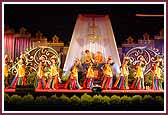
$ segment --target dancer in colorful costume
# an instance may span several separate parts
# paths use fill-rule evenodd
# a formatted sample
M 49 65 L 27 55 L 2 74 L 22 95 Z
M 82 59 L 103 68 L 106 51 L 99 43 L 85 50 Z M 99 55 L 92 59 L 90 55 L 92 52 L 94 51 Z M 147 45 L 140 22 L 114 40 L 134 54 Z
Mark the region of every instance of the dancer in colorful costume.
M 93 58 L 92 55 L 89 50 L 86 50 L 85 53 L 84 59 L 84 63 L 89 64 L 92 62 L 93 62 Z
M 93 66 L 94 72 L 94 83 L 99 83 L 97 82 L 101 81 L 102 71 L 102 67 L 104 64 L 104 57 L 103 57 L 101 52 L 99 51 L 95 54 Z
M 91 62 L 94 63 L 93 57 L 90 51 L 89 50 L 85 50 L 85 53 L 82 59 L 82 62 L 83 68 L 86 72 L 87 70 L 87 69 L 89 65 Z
M 79 83 L 78 80 L 78 73 L 80 64 L 80 60 L 79 59 L 75 59 L 74 65 L 72 67 L 70 71 L 70 77 L 67 81 L 64 87 L 66 90 L 68 87 L 69 85 L 71 90 L 72 88 L 73 90 L 76 89 L 82 89 L 82 88 Z
M 125 89 L 129 89 L 128 82 L 128 77 L 129 73 L 128 64 L 130 59 L 128 59 L 130 58 L 126 56 L 126 58 L 125 56 L 122 64 L 120 76 L 118 77 L 114 85 L 114 87 L 117 87 L 119 89 L 123 89 L 121 90 Z
M 94 64 L 90 63 L 86 74 L 86 78 L 84 82 L 84 87 L 88 89 L 91 89 L 93 85 L 94 75 L 93 65 Z
M 26 86 L 26 63 L 25 65 L 26 59 L 25 54 L 21 54 L 20 59 L 18 62 L 17 69 L 16 67 L 17 72 L 15 77 L 12 82 L 11 85 L 12 88 L 16 88 L 16 85 L 22 86 L 20 85 L 25 86 Z
M 9 59 L 8 55 L 5 55 L 4 64 L 4 80 L 5 88 L 8 88 L 9 87 L 9 83 L 8 78 L 9 80 L 8 76 L 9 78 L 9 68 L 8 59 Z
M 153 76 L 152 87 L 153 90 L 163 90 L 162 85 L 161 72 L 162 72 L 161 68 L 161 64 L 162 60 L 161 58 L 158 58 L 153 68 L 152 72 Z
M 99 64 L 102 64 L 103 62 L 103 57 L 101 52 L 99 51 L 95 54 L 94 61 L 95 62 Z
M 59 81 L 58 76 L 59 78 L 59 70 L 58 65 L 56 59 L 57 61 L 57 59 L 55 55 L 51 57 L 51 60 L 52 64 L 50 68 L 50 78 L 47 83 L 46 86 L 46 88 L 53 89 L 55 90 L 58 89 L 58 85 Z
M 38 66 L 37 75 L 37 82 L 36 80 L 37 84 L 37 89 L 44 89 L 46 85 L 45 76 L 44 65 L 45 61 L 45 57 L 41 56 L 39 59 L 40 61 Z
M 113 64 L 112 62 L 112 58 L 113 57 L 109 56 L 107 61 L 103 68 L 104 77 L 102 85 L 102 89 L 111 89 L 113 84 L 113 75 L 112 66 Z
M 136 68 L 135 75 L 133 83 L 131 87 L 131 89 L 141 90 L 145 89 L 144 84 L 144 73 L 143 75 L 144 71 L 144 67 L 145 67 L 147 63 L 142 55 L 140 58 L 140 60 L 137 64 Z

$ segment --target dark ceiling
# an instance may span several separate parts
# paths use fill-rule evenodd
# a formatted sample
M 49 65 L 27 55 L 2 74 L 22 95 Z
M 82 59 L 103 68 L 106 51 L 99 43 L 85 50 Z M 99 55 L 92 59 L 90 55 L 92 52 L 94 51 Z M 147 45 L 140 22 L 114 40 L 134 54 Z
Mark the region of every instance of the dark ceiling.
M 141 4 L 105 4 L 101 5 L 79 4 L 74 5 L 72 4 L 63 4 L 65 5 L 59 4 L 45 4 L 41 5 L 23 4 L 19 5 L 15 4 L 5 4 L 5 10 L 5 15 L 4 19 L 5 23 L 12 27 L 17 31 L 19 31 L 19 28 L 23 26 L 30 32 L 31 32 L 33 36 L 39 30 L 50 40 L 55 34 L 60 37 L 61 40 L 65 42 L 69 42 L 71 38 L 74 27 L 78 14 L 108 14 L 110 17 L 114 32 L 117 43 L 119 46 L 130 34 L 135 40 L 143 38 L 142 37 L 143 33 L 148 32 L 153 38 L 153 36 L 158 34 L 159 30 L 164 27 L 164 18 L 162 17 L 136 17 L 135 15 L 136 13 L 151 14 L 163 14 L 164 10 L 164 6 L 161 4 L 147 4 L 149 5 Z

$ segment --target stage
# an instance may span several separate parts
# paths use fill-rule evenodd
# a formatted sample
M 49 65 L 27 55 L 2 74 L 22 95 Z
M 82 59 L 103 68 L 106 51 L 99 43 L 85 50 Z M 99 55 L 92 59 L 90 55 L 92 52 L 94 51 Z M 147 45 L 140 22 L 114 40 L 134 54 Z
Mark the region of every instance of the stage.
M 117 94 L 123 93 L 138 94 L 163 94 L 164 92 L 164 90 L 102 90 L 101 93 L 109 93 L 114 94 L 112 93 Z M 47 93 L 45 92 L 54 93 L 91 93 L 94 91 L 90 90 L 83 90 L 85 89 L 81 90 L 76 90 L 62 89 L 55 90 L 49 89 L 45 89 L 43 90 L 39 89 L 35 89 L 34 92 L 39 93 L 37 92 L 42 93 Z M 4 89 L 4 92 L 6 93 L 10 93 L 14 92 L 12 93 L 16 92 L 16 89 Z

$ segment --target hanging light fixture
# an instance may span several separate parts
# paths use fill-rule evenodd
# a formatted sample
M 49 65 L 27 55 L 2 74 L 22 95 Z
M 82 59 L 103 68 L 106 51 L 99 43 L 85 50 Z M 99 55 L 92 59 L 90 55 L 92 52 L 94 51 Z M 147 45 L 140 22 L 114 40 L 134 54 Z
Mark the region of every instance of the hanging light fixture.
M 96 18 L 92 17 L 91 23 L 88 24 L 88 37 L 89 41 L 94 42 L 100 39 L 100 37 L 98 33 L 98 27 L 96 26 L 95 19 Z

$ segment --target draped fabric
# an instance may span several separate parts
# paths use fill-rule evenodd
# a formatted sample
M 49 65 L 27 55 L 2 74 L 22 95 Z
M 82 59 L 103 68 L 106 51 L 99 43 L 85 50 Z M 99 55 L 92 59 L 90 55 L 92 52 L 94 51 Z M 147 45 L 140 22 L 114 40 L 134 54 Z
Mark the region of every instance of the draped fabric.
M 29 38 L 25 37 L 15 37 L 15 34 L 13 33 L 5 33 L 4 38 L 4 46 L 5 54 L 8 54 L 11 58 L 13 60 L 17 59 L 15 58 L 17 57 L 28 48 L 30 48 L 32 45 L 31 40 Z
M 31 46 L 31 42 L 29 38 L 25 37 L 16 37 L 15 40 L 15 59 L 17 57 L 28 48 L 32 47 Z
M 95 15 L 94 18 L 95 23 L 96 27 L 96 31 L 98 35 L 98 39 L 94 40 L 94 42 L 91 41 L 89 36 L 88 35 L 90 31 L 90 23 L 92 23 L 93 18 L 92 14 L 91 16 L 87 15 L 79 15 L 77 21 L 75 25 L 74 32 L 73 32 L 69 48 L 65 62 L 63 71 L 69 71 L 69 70 L 72 66 L 74 62 L 73 60 L 76 58 L 82 59 L 81 58 L 85 50 L 89 50 L 90 52 L 94 54 L 98 51 L 100 51 L 106 59 L 108 56 L 112 56 L 114 62 L 119 66 L 121 65 L 120 62 L 120 60 L 117 48 L 114 35 L 112 28 L 112 26 L 109 18 L 108 15 Z
M 7 54 L 12 58 L 10 59 L 14 60 L 14 47 L 15 37 L 13 33 L 5 33 L 4 38 L 4 48 L 5 54 Z

